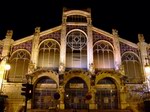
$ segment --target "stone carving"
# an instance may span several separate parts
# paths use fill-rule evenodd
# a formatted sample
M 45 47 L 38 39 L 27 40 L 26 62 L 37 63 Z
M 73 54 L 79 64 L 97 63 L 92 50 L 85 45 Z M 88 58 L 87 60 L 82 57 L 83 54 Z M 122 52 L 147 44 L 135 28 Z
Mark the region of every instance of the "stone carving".
M 118 30 L 114 29 L 112 29 L 112 34 L 116 36 L 118 36 Z
M 139 42 L 144 42 L 145 41 L 144 36 L 143 34 L 138 34 L 138 38 Z
M 124 66 L 122 63 L 119 68 L 119 73 L 123 75 L 125 75 Z
M 7 30 L 6 37 L 6 38 L 11 39 L 13 34 L 13 30 Z
M 35 35 L 36 35 L 40 33 L 40 27 L 36 27 L 35 30 L 34 36 Z
M 59 68 L 59 72 L 62 73 L 66 70 L 65 69 L 64 63 L 60 63 Z
M 35 66 L 35 65 L 32 61 L 29 63 L 28 72 L 29 73 L 30 73 L 34 72 Z
M 89 66 L 89 70 L 93 75 L 95 71 L 95 69 L 94 64 L 92 62 Z

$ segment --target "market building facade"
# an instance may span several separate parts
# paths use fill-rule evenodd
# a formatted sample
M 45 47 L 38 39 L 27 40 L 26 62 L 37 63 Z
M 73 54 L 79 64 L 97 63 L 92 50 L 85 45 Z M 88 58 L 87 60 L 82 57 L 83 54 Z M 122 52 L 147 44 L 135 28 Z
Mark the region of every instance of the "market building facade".
M 8 96 L 6 104 L 6 110 L 13 112 L 19 111 L 24 105 L 24 98 L 21 94 L 22 83 L 26 82 L 28 76 L 29 81 L 33 86 L 33 95 L 32 99 L 28 101 L 28 109 L 37 110 L 46 110 L 57 107 L 62 110 L 65 109 L 79 109 L 102 110 L 114 109 L 123 110 L 130 109 L 137 112 L 141 109 L 143 100 L 143 92 L 146 91 L 149 86 L 148 78 L 145 69 L 145 65 L 147 62 L 146 58 L 149 56 L 150 52 L 149 44 L 146 43 L 142 34 L 138 34 L 139 41 L 137 44 L 124 39 L 119 36 L 117 29 L 112 29 L 112 33 L 109 33 L 93 26 L 92 24 L 91 11 L 90 9 L 82 10 L 73 10 L 63 9 L 62 24 L 53 28 L 41 32 L 39 27 L 35 27 L 35 32 L 31 35 L 15 41 L 12 39 L 13 35 L 13 30 L 8 30 L 4 39 L 0 41 L 0 51 L 1 57 L 7 57 L 1 61 L 1 91 Z M 11 70 L 7 71 L 3 68 L 8 59 L 11 66 Z M 60 98 L 56 99 L 54 97 L 55 93 L 59 93 Z

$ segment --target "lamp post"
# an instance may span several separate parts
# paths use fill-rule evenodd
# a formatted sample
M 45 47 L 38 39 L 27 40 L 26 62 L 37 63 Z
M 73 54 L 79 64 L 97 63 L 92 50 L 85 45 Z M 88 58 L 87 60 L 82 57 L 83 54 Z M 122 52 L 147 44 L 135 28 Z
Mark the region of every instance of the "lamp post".
M 9 71 L 11 67 L 9 63 L 8 62 L 8 56 L 1 56 L 0 59 L 0 67 L 1 65 L 0 69 L 0 73 L 1 77 L 0 75 L 1 79 L 1 83 L 0 81 L 1 85 L 1 89 L 0 90 L 2 93 L 2 87 L 4 79 L 6 79 L 7 76 L 4 76 L 8 74 L 6 74 L 8 71 L 8 69 Z M 2 62 L 5 61 L 5 63 Z
M 2 56 L 0 57 L 0 65 L 1 67 L 0 68 L 1 73 L 0 73 L 2 76 L 1 76 L 1 85 L 0 86 L 1 86 L 1 88 L 0 88 L 0 110 L 1 110 L 1 112 L 4 112 L 4 109 L 5 109 L 5 102 L 7 97 L 8 98 L 8 96 L 4 94 L 3 94 L 2 86 L 3 86 L 4 74 L 6 73 L 4 71 L 6 71 L 7 72 L 10 69 L 10 65 L 7 62 L 8 61 L 8 56 Z M 5 60 L 4 66 L 3 66 L 3 63 L 2 64 L 3 60 Z M 6 60 L 5 59 L 6 59 Z M 6 78 L 6 77 L 5 77 Z

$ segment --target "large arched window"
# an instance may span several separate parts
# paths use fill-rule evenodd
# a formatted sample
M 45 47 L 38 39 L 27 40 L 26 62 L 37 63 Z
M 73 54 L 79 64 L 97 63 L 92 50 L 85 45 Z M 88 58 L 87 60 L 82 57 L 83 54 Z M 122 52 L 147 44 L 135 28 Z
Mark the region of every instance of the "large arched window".
M 86 69 L 87 67 L 87 39 L 86 37 L 82 32 L 78 31 L 74 31 L 70 33 L 69 34 L 67 38 L 67 42 L 66 55 L 66 67 L 69 68 L 81 68 Z
M 53 40 L 48 40 L 44 41 L 41 45 L 39 49 L 38 66 L 38 68 L 44 67 L 45 68 L 58 68 L 59 64 L 60 49 L 60 48 L 57 42 Z
M 28 52 L 24 50 L 22 50 L 15 52 L 11 57 L 10 61 L 11 67 L 11 68 L 8 75 L 9 75 L 8 77 L 8 81 L 17 82 L 23 82 L 21 81 L 25 80 L 25 76 L 28 71 L 28 67 L 30 59 L 30 56 Z
M 139 60 L 137 56 L 135 54 L 131 53 L 125 53 L 122 57 L 122 62 L 124 66 L 125 71 L 125 75 L 128 77 L 128 81 L 132 83 L 138 83 L 142 81 L 142 80 L 141 65 Z
M 107 69 L 114 68 L 114 57 L 113 50 L 109 43 L 108 43 L 104 41 L 100 41 L 102 42 L 98 42 L 94 45 L 93 52 L 95 68 L 98 69 Z

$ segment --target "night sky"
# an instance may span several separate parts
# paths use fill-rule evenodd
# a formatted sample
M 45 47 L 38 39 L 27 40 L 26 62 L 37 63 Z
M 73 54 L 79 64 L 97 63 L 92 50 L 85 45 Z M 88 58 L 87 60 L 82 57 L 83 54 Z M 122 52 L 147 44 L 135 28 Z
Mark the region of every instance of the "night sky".
M 132 42 L 137 43 L 138 41 L 138 36 L 137 38 L 138 33 L 142 33 L 144 35 L 146 43 L 150 43 L 150 7 L 148 1 L 146 3 L 144 0 L 134 1 L 122 0 L 118 1 L 114 0 L 103 0 L 105 1 L 99 0 L 40 0 L 21 0 L 17 0 L 16 2 L 13 0 L 1 0 L 0 3 L 0 39 L 4 39 L 7 30 L 13 30 L 14 34 L 13 35 L 13 39 L 15 40 L 20 39 L 26 36 L 32 35 L 34 32 L 34 28 L 38 26 L 41 27 L 41 31 L 43 31 L 60 25 L 61 24 L 62 16 L 62 11 L 63 7 L 66 7 L 72 9 L 80 9 L 91 8 L 92 16 L 92 25 L 100 29 L 108 32 L 111 33 L 113 28 L 117 29 L 120 37 L 128 40 Z

